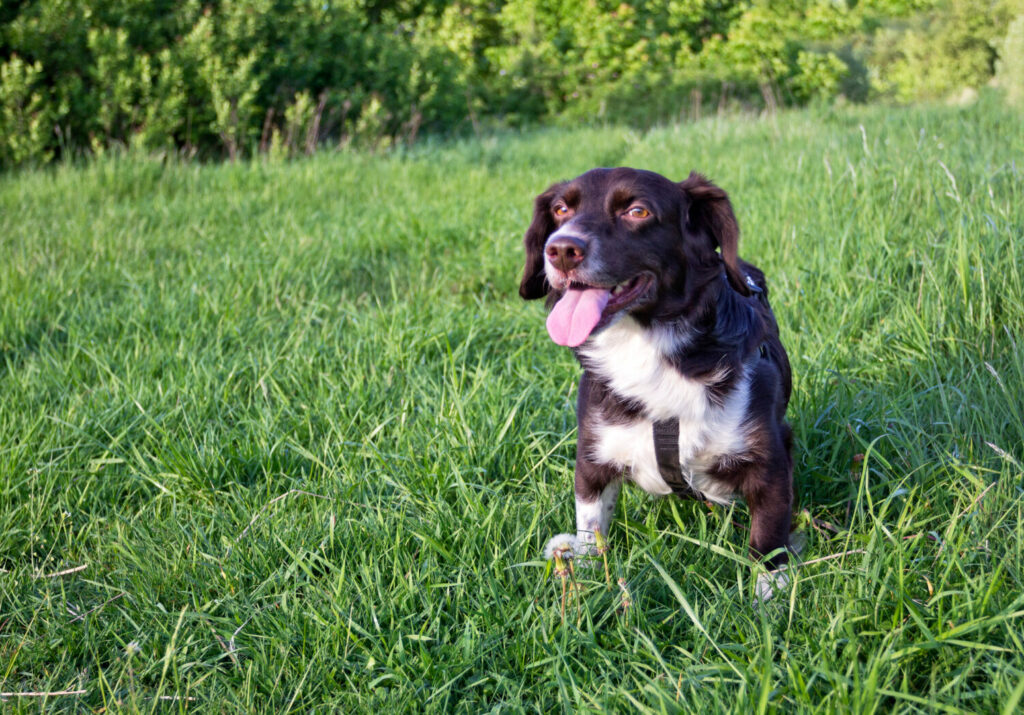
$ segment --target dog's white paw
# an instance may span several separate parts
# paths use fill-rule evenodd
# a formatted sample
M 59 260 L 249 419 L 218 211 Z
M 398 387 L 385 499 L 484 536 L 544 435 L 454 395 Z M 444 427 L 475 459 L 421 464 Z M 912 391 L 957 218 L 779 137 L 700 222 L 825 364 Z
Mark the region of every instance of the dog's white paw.
M 575 569 L 587 569 L 597 566 L 600 562 L 600 555 L 596 546 L 592 541 L 567 533 L 557 535 L 548 540 L 544 550 L 545 559 L 554 560 L 557 566 L 560 560 L 564 563 L 572 559 Z
M 768 601 L 774 596 L 776 591 L 784 589 L 788 586 L 790 579 L 785 569 L 781 570 L 761 573 L 758 577 L 755 586 L 755 606 Z

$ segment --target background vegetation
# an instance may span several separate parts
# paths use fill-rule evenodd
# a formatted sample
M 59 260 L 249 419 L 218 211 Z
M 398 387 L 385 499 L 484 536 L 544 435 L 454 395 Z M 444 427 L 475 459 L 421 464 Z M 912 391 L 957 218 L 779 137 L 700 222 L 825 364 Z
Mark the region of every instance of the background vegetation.
M 308 153 L 323 142 L 377 146 L 412 142 L 423 131 L 447 133 L 539 122 L 624 122 L 640 128 L 736 106 L 760 108 L 825 101 L 883 99 L 902 101 L 946 96 L 965 87 L 981 88 L 1003 67 L 1001 81 L 1012 95 L 1024 92 L 1023 2 L 1016 0 L 690 0 L 620 2 L 615 0 L 188 0 L 6 0 L 0 7 L 0 167 L 45 162 L 55 157 L 128 146 L 148 151 L 235 157 L 259 151 L 281 154 Z
M 0 177 L 0 603 L 0 705 L 11 713 L 174 709 L 206 712 L 580 710 L 1017 713 L 1024 694 L 1024 349 L 1024 176 L 1024 126 L 1003 103 L 985 95 L 971 107 L 812 109 L 753 120 L 717 117 L 644 132 L 616 127 L 536 130 L 372 154 L 351 148 L 292 163 L 265 158 L 210 166 L 124 155 Z M 789 414 L 795 429 L 800 528 L 808 542 L 792 588 L 761 608 L 751 608 L 756 568 L 745 559 L 747 514 L 626 491 L 612 527 L 612 570 L 629 588 L 629 605 L 597 573 L 581 576 L 581 594 L 559 615 L 559 588 L 540 552 L 548 536 L 571 527 L 575 363 L 544 334 L 542 306 L 520 302 L 515 291 L 532 197 L 551 181 L 597 165 L 639 165 L 681 178 L 692 168 L 705 170 L 731 192 L 744 232 L 741 254 L 765 267 L 797 382 Z

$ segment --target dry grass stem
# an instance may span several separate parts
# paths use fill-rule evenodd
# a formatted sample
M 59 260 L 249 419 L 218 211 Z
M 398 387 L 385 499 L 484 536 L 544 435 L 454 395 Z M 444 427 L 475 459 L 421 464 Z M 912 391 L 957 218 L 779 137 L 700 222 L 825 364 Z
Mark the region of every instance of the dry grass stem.
M 800 562 L 799 566 L 805 566 L 817 563 L 837 559 L 849 555 L 865 553 L 866 549 L 854 549 L 846 551 Z M 767 572 L 772 574 L 785 571 L 789 568 L 788 564 Z
M 973 509 L 985 496 L 996 484 L 996 482 L 992 482 L 981 492 L 961 514 L 962 516 L 972 511 Z
M 825 529 L 834 533 L 839 534 L 843 532 L 836 526 L 827 521 L 811 517 L 811 524 L 817 528 Z
M 42 698 L 60 696 L 72 696 L 83 695 L 88 692 L 84 689 L 77 690 L 47 691 L 2 692 L 0 692 L 0 699 L 13 698 Z
M 38 573 L 33 575 L 33 579 L 41 579 L 56 578 L 62 576 L 68 575 L 82 571 L 88 568 L 88 564 L 83 564 L 83 565 L 56 572 L 48 574 L 44 574 Z

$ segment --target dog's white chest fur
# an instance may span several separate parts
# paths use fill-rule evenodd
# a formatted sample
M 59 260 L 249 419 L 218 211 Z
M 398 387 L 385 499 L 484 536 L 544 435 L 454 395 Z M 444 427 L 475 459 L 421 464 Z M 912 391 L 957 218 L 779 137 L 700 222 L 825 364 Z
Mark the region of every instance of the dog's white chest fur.
M 604 379 L 616 394 L 643 405 L 646 418 L 623 424 L 604 422 L 599 414 L 590 416 L 596 436 L 592 459 L 600 463 L 611 464 L 627 469 L 638 486 L 651 494 L 666 495 L 673 492 L 660 475 L 654 450 L 653 420 L 679 419 L 679 450 L 682 472 L 693 488 L 715 502 L 728 503 L 733 495 L 726 486 L 707 477 L 707 470 L 718 458 L 742 452 L 747 436 L 743 426 L 749 399 L 749 385 L 745 374 L 739 376 L 736 387 L 721 406 L 709 400 L 706 385 L 683 376 L 665 360 L 664 353 L 678 345 L 680 337 L 644 328 L 629 316 L 624 316 L 583 344 L 581 351 L 594 371 Z

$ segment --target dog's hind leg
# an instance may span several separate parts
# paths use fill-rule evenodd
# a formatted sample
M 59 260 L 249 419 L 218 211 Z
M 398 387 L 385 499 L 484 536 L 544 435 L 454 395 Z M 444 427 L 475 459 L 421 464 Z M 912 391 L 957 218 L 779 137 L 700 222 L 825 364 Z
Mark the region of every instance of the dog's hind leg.
M 750 550 L 753 557 L 762 559 L 769 568 L 780 566 L 788 561 L 789 532 L 791 524 L 792 492 L 789 474 L 783 472 L 768 475 L 753 489 L 747 490 L 744 495 L 750 509 L 751 523 Z

